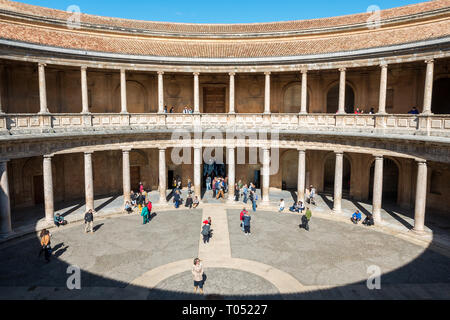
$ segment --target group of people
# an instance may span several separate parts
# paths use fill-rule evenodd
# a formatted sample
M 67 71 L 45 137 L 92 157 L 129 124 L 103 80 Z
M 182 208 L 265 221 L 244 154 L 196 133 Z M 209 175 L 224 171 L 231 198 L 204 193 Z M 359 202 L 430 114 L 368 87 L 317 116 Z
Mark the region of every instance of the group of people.
M 364 225 L 369 226 L 373 226 L 374 224 L 374 222 L 372 214 L 368 212 L 366 217 L 362 223 Z M 351 220 L 354 224 L 358 224 L 362 219 L 362 216 L 359 210 L 358 210 L 352 215 Z
M 185 114 L 192 114 L 194 113 L 192 108 L 189 106 L 185 106 L 182 113 Z M 172 106 L 170 109 L 170 111 L 166 105 L 164 108 L 164 113 L 175 113 L 175 106 Z
M 354 111 L 354 114 L 365 114 L 365 113 L 373 115 L 371 114 L 375 114 L 375 109 L 373 108 L 371 108 L 369 112 L 365 112 L 364 110 L 357 107 Z
M 178 209 L 183 202 L 182 193 L 181 194 L 182 188 L 182 183 L 181 179 L 178 175 L 174 180 L 173 178 L 172 186 L 172 190 L 171 194 L 173 195 L 173 202 L 176 209 Z M 194 195 L 193 186 L 193 185 L 190 179 L 188 179 L 187 187 L 188 191 L 188 194 L 185 203 L 185 207 L 191 209 L 195 209 L 199 206 L 200 202 L 200 201 L 197 195 Z

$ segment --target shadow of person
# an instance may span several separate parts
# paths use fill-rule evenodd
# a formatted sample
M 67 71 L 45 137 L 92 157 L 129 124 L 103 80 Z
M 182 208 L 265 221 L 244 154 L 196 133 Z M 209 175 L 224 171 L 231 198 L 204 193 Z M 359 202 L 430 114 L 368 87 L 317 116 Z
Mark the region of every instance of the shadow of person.
M 64 243 L 60 243 L 56 245 L 52 248 L 52 251 L 54 252 L 63 247 L 64 245 Z
M 157 213 L 152 213 L 149 218 L 149 220 L 150 222 L 153 218 L 157 217 Z
M 207 280 L 207 276 L 204 272 L 202 278 L 203 285 L 205 285 Z
M 67 246 L 63 248 L 59 248 L 59 250 L 53 250 L 54 254 L 53 255 L 57 258 L 58 258 L 64 254 L 67 250 L 70 247 L 68 246 Z
M 102 223 L 100 224 L 99 224 L 95 226 L 94 225 L 93 232 L 97 232 L 104 224 Z

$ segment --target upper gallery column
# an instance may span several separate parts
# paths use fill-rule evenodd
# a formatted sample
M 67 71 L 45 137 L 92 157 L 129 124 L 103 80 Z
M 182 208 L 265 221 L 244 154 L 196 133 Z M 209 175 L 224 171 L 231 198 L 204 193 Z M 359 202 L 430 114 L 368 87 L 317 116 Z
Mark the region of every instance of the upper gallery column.
M 235 112 L 235 74 L 234 72 L 230 72 L 229 74 L 230 78 L 230 87 L 229 91 L 230 95 L 229 100 L 229 112 L 230 114 L 234 114 Z
M 300 201 L 304 202 L 305 200 L 305 194 L 306 166 L 306 154 L 305 150 L 297 150 L 299 151 L 298 172 L 298 196 L 297 194 L 298 201 Z
M 124 203 L 129 202 L 131 202 L 130 192 L 131 192 L 130 168 L 130 149 L 124 149 L 123 151 L 122 149 L 123 161 L 123 187 Z
M 271 72 L 265 72 L 265 97 L 264 114 L 270 114 L 271 112 L 270 104 L 271 100 Z
M 93 177 L 92 156 L 93 152 L 85 152 L 84 155 L 85 178 L 85 193 L 86 207 L 86 211 L 90 210 L 94 210 L 94 194 Z
M 378 114 L 386 114 L 386 102 L 387 82 L 387 77 L 388 65 L 386 64 L 382 64 L 380 65 L 381 69 L 380 86 L 379 97 L 379 103 Z
M 345 114 L 345 101 L 346 81 L 346 68 L 341 68 L 339 69 L 340 73 L 339 92 L 339 101 L 338 114 Z
M 0 114 L 2 114 L 4 113 L 2 105 L 2 100 L 3 84 L 3 75 L 4 67 L 1 63 L 0 65 Z
M 308 71 L 306 69 L 301 71 L 302 76 L 301 89 L 301 109 L 300 114 L 307 114 L 307 73 Z
M 201 197 L 201 174 L 202 154 L 202 147 L 198 146 L 195 146 L 194 149 L 194 191 L 195 195 L 199 197 L 199 200 Z
M 435 60 L 431 59 L 424 62 L 427 64 L 426 73 L 425 86 L 424 99 L 424 103 L 423 110 L 422 114 L 432 114 L 431 105 L 432 107 L 432 93 L 433 89 L 434 71 L 434 61 Z
M 198 114 L 199 112 L 200 114 L 200 108 L 199 89 L 199 74 L 201 73 L 195 72 L 194 75 L 194 113 Z
M 88 91 L 87 78 L 87 68 L 86 66 L 82 66 L 81 69 L 81 80 L 82 100 L 82 113 L 85 114 L 89 113 Z
M 0 160 L 0 236 L 5 236 L 12 232 L 11 221 L 10 199 L 9 194 L 9 189 L 7 167 L 7 160 Z
M 414 228 L 413 230 L 418 233 L 424 233 L 425 212 L 426 208 L 427 186 L 427 162 L 421 160 L 417 162 L 418 166 L 417 175 L 416 192 L 415 207 Z
M 375 159 L 374 183 L 373 188 L 373 205 L 372 210 L 373 218 L 375 223 L 381 223 L 381 211 L 382 201 L 383 179 L 383 163 L 384 159 L 383 156 L 376 156 Z
M 234 146 L 232 147 L 227 147 L 228 151 L 228 180 L 229 184 L 228 185 L 228 191 L 229 189 L 228 196 L 228 200 L 230 201 L 234 201 L 235 183 L 235 154 L 235 148 Z
M 120 77 L 121 95 L 121 113 L 128 113 L 127 108 L 127 101 L 126 82 L 126 70 L 124 69 L 120 69 Z
M 164 113 L 164 82 L 163 77 L 164 73 L 163 71 L 159 71 L 157 72 L 158 76 L 158 113 Z
M 45 213 L 46 221 L 49 223 L 53 222 L 54 218 L 54 197 L 53 184 L 52 163 L 52 159 L 53 155 L 44 155 L 43 160 L 43 173 L 44 193 L 44 197 Z
M 342 191 L 343 169 L 343 152 L 335 152 L 336 156 L 335 174 L 334 189 L 334 203 L 333 212 L 335 213 L 339 213 L 341 212 L 342 204 Z
M 40 107 L 40 112 L 38 113 L 42 114 L 49 113 L 47 103 L 46 81 L 45 76 L 45 66 L 47 66 L 43 63 L 38 63 L 39 84 Z
M 159 203 L 161 204 L 165 204 L 167 203 L 166 194 L 167 187 L 166 178 L 166 160 L 165 158 L 166 148 L 159 148 L 159 188 L 160 198 Z
M 270 177 L 270 151 L 268 147 L 264 147 L 263 150 L 263 159 L 262 182 L 262 199 L 265 203 L 269 202 L 269 197 Z

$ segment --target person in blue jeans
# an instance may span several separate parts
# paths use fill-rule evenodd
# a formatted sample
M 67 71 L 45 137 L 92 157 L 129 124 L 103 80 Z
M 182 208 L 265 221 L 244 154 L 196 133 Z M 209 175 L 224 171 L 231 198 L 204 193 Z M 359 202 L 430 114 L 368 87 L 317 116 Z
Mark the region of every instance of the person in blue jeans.
M 252 190 L 250 193 L 250 200 L 252 203 L 252 208 L 255 213 L 256 211 L 256 195 Z
M 178 210 L 181 200 L 180 192 L 177 190 L 175 193 L 174 198 L 175 204 L 175 208 L 177 208 Z
M 248 212 L 245 212 L 243 219 L 245 220 L 243 220 L 245 235 L 249 235 L 251 234 L 250 229 L 250 225 L 251 217 Z
M 247 185 L 244 185 L 243 190 L 243 202 L 246 204 L 248 200 L 248 189 Z

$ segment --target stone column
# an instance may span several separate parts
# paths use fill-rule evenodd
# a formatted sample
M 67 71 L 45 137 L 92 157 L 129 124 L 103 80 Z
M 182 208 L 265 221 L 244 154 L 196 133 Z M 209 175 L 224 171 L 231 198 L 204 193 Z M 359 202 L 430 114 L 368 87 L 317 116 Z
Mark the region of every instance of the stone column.
M 121 69 L 120 72 L 120 77 L 121 95 L 121 113 L 128 113 L 127 109 L 127 105 L 126 78 L 126 71 L 125 69 Z
M 163 71 L 159 71 L 157 72 L 158 76 L 158 113 L 164 113 L 164 84 L 163 77 L 164 73 Z
M 372 212 L 375 223 L 379 223 L 382 221 L 381 216 L 382 197 L 383 187 L 383 163 L 384 159 L 383 156 L 376 156 L 375 159 L 374 183 L 373 188 L 373 205 Z
M 434 70 L 434 61 L 435 60 L 431 59 L 424 62 L 427 64 L 426 73 L 425 85 L 424 102 L 423 110 L 422 114 L 426 114 L 427 115 L 432 114 L 431 105 L 432 107 L 432 94 L 433 90 Z
M 386 102 L 387 82 L 387 77 L 388 65 L 386 64 L 382 64 L 380 65 L 381 69 L 380 88 L 379 95 L 379 103 L 378 114 L 386 114 Z
M 123 160 L 123 185 L 124 205 L 127 201 L 131 202 L 130 192 L 131 192 L 130 168 L 130 151 L 132 150 L 122 150 Z
M 345 101 L 346 81 L 346 68 L 341 68 L 339 69 L 340 73 L 340 77 L 339 92 L 339 101 L 338 114 L 345 114 Z
M 3 76 L 4 66 L 0 64 L 0 114 L 4 114 L 4 113 L 2 105 L 2 100 L 3 84 Z
M 85 114 L 89 113 L 88 91 L 87 78 L 87 67 L 83 66 L 82 68 L 81 66 L 81 79 L 82 99 L 82 113 Z
M 334 189 L 334 203 L 333 212 L 335 213 L 339 213 L 341 212 L 342 204 L 342 191 L 343 169 L 343 152 L 335 152 L 336 156 L 335 174 Z
M 93 177 L 92 156 L 93 152 L 85 152 L 84 154 L 85 178 L 85 193 L 86 207 L 86 211 L 90 210 L 90 209 L 94 210 L 94 194 Z
M 47 223 L 52 223 L 54 219 L 54 197 L 53 186 L 52 163 L 52 159 L 53 155 L 44 155 L 43 160 L 43 173 L 44 193 L 45 215 Z
M 160 199 L 159 203 L 162 204 L 167 204 L 166 195 L 167 186 L 166 177 L 167 176 L 166 169 L 166 160 L 165 158 L 166 148 L 159 148 L 159 187 Z
M 304 202 L 305 200 L 305 189 L 306 169 L 306 154 L 305 150 L 299 150 L 298 172 L 298 195 L 297 193 L 298 200 Z
M 267 148 L 263 148 L 263 158 L 262 183 L 262 199 L 264 203 L 268 203 L 269 201 L 270 176 L 270 152 L 269 148 L 265 147 Z
M 201 174 L 202 154 L 202 148 L 197 146 L 194 149 L 194 192 L 201 200 L 201 192 L 202 188 L 201 183 L 202 183 L 201 178 Z
M 271 82 L 270 78 L 271 72 L 265 72 L 265 101 L 264 114 L 271 114 L 271 107 L 270 109 L 271 98 L 270 93 L 271 95 Z
M 0 160 L 0 236 L 6 236 L 12 232 L 11 219 L 10 201 L 9 192 L 8 175 L 7 170 L 7 161 L 3 160 Z
M 228 147 L 228 174 L 229 190 L 228 199 L 230 202 L 234 201 L 234 195 L 236 179 L 235 178 L 235 147 Z
M 427 162 L 422 160 L 417 162 L 418 166 L 417 177 L 416 191 L 415 210 L 414 227 L 413 231 L 420 233 L 424 233 L 425 214 L 426 208 L 427 186 Z
M 231 72 L 230 74 L 229 72 L 230 78 L 230 82 L 229 95 L 230 93 L 229 102 L 229 112 L 230 114 L 234 114 L 235 112 L 235 73 Z
M 38 64 L 39 84 L 40 105 L 40 112 L 38 113 L 42 114 L 49 113 L 47 103 L 46 83 L 45 74 L 45 68 L 46 64 L 42 63 Z
M 301 92 L 301 109 L 300 114 L 307 114 L 307 70 L 302 70 L 301 73 L 302 73 Z
M 199 74 L 201 73 L 195 72 L 194 75 L 194 113 L 198 114 L 199 112 L 200 114 L 200 108 L 199 89 Z

